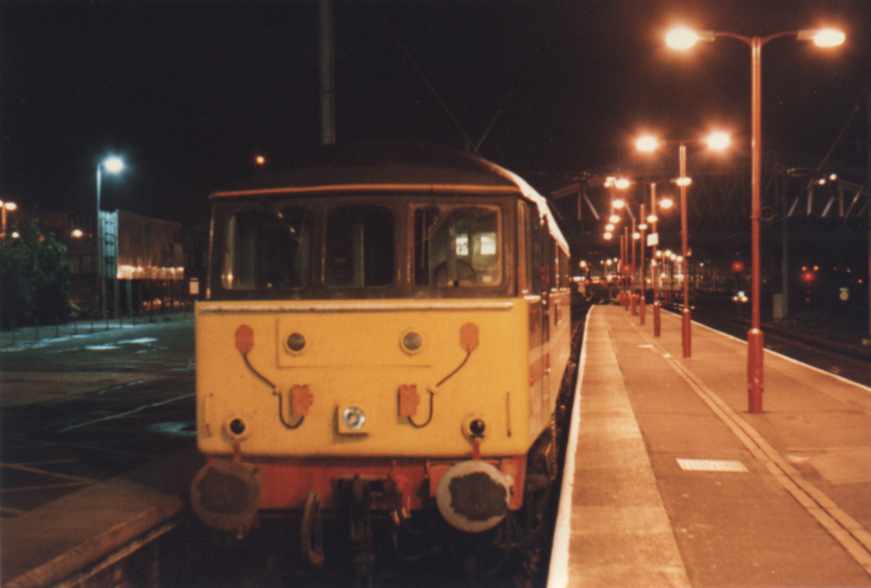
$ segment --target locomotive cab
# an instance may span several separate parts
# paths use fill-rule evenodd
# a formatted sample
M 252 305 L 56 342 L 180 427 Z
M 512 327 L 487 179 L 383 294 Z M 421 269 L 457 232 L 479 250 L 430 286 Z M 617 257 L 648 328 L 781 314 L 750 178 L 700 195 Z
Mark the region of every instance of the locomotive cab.
M 544 199 L 519 177 L 485 160 L 467 154 L 415 146 L 378 152 L 328 153 L 321 162 L 259 185 L 213 193 L 209 278 L 205 298 L 196 307 L 197 375 L 197 442 L 208 462 L 194 480 L 191 493 L 193 508 L 208 525 L 242 535 L 262 512 L 301 514 L 304 526 L 321 512 L 355 507 L 361 512 L 382 512 L 399 524 L 428 507 L 436 508 L 448 525 L 468 534 L 489 530 L 524 505 L 528 466 L 547 435 L 570 345 L 568 249 Z

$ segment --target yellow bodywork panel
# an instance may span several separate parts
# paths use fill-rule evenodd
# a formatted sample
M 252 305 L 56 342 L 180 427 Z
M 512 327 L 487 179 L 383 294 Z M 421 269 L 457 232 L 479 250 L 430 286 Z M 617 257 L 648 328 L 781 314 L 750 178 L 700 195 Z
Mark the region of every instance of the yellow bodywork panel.
M 481 448 L 484 455 L 525 454 L 536 431 L 530 429 L 530 407 L 528 302 L 522 298 L 489 299 L 284 301 L 209 301 L 196 304 L 197 387 L 197 425 L 199 450 L 207 454 L 230 454 L 237 441 L 243 454 L 282 457 L 335 456 L 468 456 L 472 447 L 463 432 L 463 423 L 476 416 L 486 422 L 486 436 Z M 423 425 L 429 415 L 430 390 L 434 391 L 432 421 L 417 429 L 399 414 L 399 386 L 416 385 L 419 401 L 413 419 Z M 292 430 L 279 419 L 279 395 L 285 423 L 296 423 L 290 391 L 293 386 L 308 386 L 312 401 L 302 425 Z M 236 346 L 235 332 L 243 324 L 253 330 L 253 346 L 247 356 L 250 370 Z M 461 328 L 469 322 L 478 327 L 477 345 L 461 368 L 467 353 L 461 344 Z M 366 422 L 357 430 L 349 430 L 339 414 L 350 406 L 362 411 Z M 421 335 L 422 343 L 416 353 L 403 348 L 401 341 L 410 331 Z M 289 337 L 302 335 L 306 344 L 299 352 L 290 348 Z M 244 422 L 244 433 L 233 432 L 230 425 L 235 419 Z M 440 387 L 436 384 L 456 370 Z

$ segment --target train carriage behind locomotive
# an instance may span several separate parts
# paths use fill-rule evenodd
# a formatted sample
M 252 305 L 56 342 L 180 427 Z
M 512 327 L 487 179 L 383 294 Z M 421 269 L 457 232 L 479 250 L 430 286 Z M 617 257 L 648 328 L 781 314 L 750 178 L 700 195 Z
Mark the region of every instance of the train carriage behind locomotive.
M 197 441 L 208 462 L 195 477 L 191 492 L 194 511 L 210 526 L 243 535 L 261 511 L 300 512 L 307 518 L 365 496 L 367 512 L 384 512 L 398 522 L 433 504 L 452 527 L 471 533 L 487 530 L 523 506 L 528 462 L 550 430 L 557 394 L 570 349 L 569 250 L 544 199 L 520 177 L 490 162 L 465 153 L 414 146 L 328 152 L 321 161 L 278 179 L 212 194 L 210 270 L 205 299 L 196 305 Z

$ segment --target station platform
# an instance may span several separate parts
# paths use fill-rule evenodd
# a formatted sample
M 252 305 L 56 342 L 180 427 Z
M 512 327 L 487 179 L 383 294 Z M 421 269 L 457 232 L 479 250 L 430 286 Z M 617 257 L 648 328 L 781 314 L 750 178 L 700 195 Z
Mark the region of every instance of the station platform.
M 168 455 L 165 460 L 153 462 L 126 474 L 68 495 L 14 519 L 4 520 L 0 526 L 0 584 L 4 588 L 38 588 L 46 586 L 68 586 L 87 585 L 87 579 L 99 572 L 101 567 L 127 556 L 175 528 L 177 517 L 185 507 L 182 497 L 186 494 L 188 482 L 203 460 L 194 450 Z M 130 585 L 118 580 L 114 585 Z
M 681 358 L 680 317 L 663 311 L 661 337 L 653 338 L 650 307 L 643 327 L 638 317 L 618 306 L 595 306 L 587 319 L 548 582 L 548 588 L 614 586 L 732 586 L 871 587 L 871 389 L 765 350 L 763 413 L 751 414 L 747 411 L 746 343 L 694 322 L 692 330 L 692 358 Z

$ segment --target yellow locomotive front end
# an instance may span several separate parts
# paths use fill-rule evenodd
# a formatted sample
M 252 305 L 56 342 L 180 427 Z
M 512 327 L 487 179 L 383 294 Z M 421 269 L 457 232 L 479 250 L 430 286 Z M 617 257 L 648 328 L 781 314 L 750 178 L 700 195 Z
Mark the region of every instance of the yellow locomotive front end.
M 208 455 L 231 455 L 237 450 L 246 455 L 269 457 L 459 457 L 471 451 L 465 423 L 477 417 L 486 422 L 486 452 L 495 455 L 523 454 L 528 448 L 526 380 L 526 325 L 528 312 L 524 300 L 495 298 L 430 301 L 390 299 L 373 301 L 203 302 L 197 308 L 199 448 Z M 252 333 L 247 343 L 238 339 Z
M 511 511 L 523 507 L 530 450 L 549 426 L 569 345 L 568 289 L 560 290 L 557 274 L 568 256 L 558 251 L 541 202 L 530 201 L 514 181 L 478 165 L 474 183 L 376 182 L 341 182 L 333 169 L 329 185 L 302 178 L 284 187 L 216 193 L 214 199 L 210 289 L 196 308 L 198 446 L 208 461 L 192 483 L 192 507 L 208 525 L 241 534 L 253 525 L 259 512 L 299 512 L 304 530 L 320 512 L 360 503 L 359 512 L 382 512 L 399 524 L 418 510 L 433 506 L 451 526 L 472 534 L 495 527 Z

